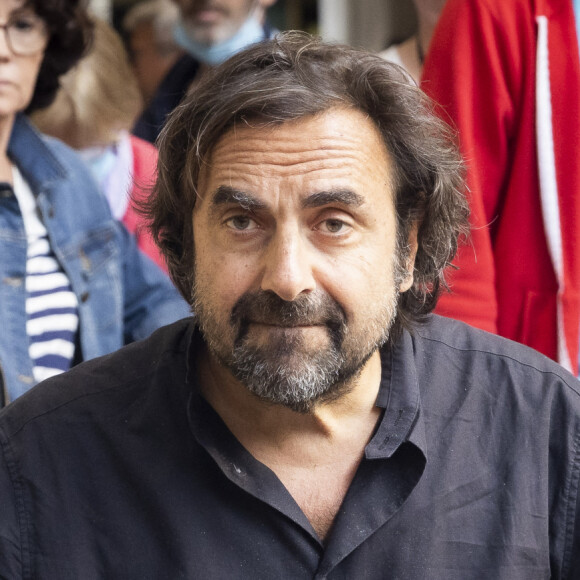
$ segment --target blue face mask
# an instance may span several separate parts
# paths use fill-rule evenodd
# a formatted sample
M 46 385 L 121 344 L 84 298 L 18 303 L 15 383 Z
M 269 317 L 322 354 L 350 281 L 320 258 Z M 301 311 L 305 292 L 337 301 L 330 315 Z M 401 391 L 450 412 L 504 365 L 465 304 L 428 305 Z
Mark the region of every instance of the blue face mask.
M 101 188 L 103 188 L 111 172 L 115 165 L 117 158 L 117 154 L 114 146 L 106 147 L 94 147 L 77 150 L 81 157 L 89 167 L 93 176 Z
M 202 44 L 190 38 L 187 32 L 187 28 L 180 21 L 176 26 L 174 30 L 174 38 L 178 45 L 191 55 L 201 62 L 213 66 L 220 64 L 238 52 L 250 45 L 260 41 L 265 38 L 263 27 L 254 17 L 250 17 L 244 23 L 234 36 L 229 39 L 217 44 L 210 46 Z

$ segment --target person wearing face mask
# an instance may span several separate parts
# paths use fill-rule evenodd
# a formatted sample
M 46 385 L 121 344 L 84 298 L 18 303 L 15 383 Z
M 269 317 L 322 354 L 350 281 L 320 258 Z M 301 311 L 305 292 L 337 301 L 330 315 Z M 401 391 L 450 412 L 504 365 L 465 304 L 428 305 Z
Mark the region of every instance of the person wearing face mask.
M 277 0 L 173 0 L 179 8 L 181 17 L 174 31 L 174 37 L 178 45 L 186 52 L 169 71 L 160 84 L 154 96 L 135 124 L 132 134 L 154 144 L 168 114 L 179 104 L 182 98 L 200 79 L 208 69 L 221 63 L 246 47 L 271 37 L 274 31 L 265 21 L 265 10 Z

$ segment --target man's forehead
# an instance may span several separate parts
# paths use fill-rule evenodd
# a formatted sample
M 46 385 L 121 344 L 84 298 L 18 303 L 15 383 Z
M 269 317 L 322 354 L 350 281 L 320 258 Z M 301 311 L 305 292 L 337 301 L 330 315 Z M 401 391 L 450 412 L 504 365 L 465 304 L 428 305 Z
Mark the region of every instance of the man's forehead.
M 231 186 L 238 191 L 251 191 L 254 184 L 271 184 L 276 189 L 286 181 L 300 184 L 304 195 L 322 192 L 351 191 L 359 195 L 372 184 L 383 188 L 391 185 L 391 161 L 381 137 L 373 122 L 359 111 L 335 108 L 318 115 L 274 125 L 243 123 L 230 130 L 218 140 L 200 174 L 199 191 L 202 197 L 215 194 L 217 189 L 223 186 Z
M 312 160 L 322 164 L 326 162 L 332 163 L 335 157 L 347 162 L 358 163 L 378 158 L 390 165 L 390 158 L 383 140 L 373 121 L 366 115 L 356 109 L 334 107 L 320 113 L 278 123 L 268 123 L 246 119 L 237 123 L 218 138 L 209 155 L 210 166 L 223 161 L 223 157 L 236 158 L 242 163 L 247 157 L 258 155 L 265 161 L 270 160 L 289 165 L 295 160 L 306 161 Z

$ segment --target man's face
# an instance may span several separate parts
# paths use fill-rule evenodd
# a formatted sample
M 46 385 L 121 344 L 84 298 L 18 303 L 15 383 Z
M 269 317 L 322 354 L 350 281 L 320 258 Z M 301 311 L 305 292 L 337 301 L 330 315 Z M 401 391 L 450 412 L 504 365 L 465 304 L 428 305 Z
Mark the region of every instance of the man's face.
M 199 197 L 193 213 L 195 264 L 194 308 L 211 354 L 252 392 L 263 399 L 307 412 L 314 402 L 340 396 L 373 353 L 386 339 L 395 314 L 398 293 L 410 288 L 416 241 L 414 232 L 410 238 L 411 258 L 399 260 L 396 245 L 396 223 L 391 188 L 392 163 L 376 127 L 359 111 L 334 108 L 320 115 L 268 128 L 243 125 L 227 133 L 215 146 L 209 164 L 200 177 Z
M 181 11 L 188 32 L 195 41 L 208 45 L 213 45 L 227 40 L 233 36 L 259 4 L 258 0 L 175 0 Z

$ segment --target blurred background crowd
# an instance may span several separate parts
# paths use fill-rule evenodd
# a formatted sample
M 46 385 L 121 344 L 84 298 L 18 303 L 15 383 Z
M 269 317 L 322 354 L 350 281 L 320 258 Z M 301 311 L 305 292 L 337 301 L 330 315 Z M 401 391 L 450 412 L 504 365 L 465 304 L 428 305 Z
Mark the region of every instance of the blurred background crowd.
M 361 46 L 406 69 L 411 79 L 433 98 L 438 113 L 455 127 L 466 162 L 472 233 L 449 272 L 448 283 L 453 292 L 442 297 L 437 311 L 536 348 L 578 374 L 580 311 L 580 196 L 578 87 L 580 71 L 577 24 L 580 19 L 580 3 L 568 0 L 91 0 L 0 0 L 0 223 L 0 318 L 6 330 L 0 340 L 1 404 L 6 404 L 44 378 L 65 370 L 76 362 L 106 353 L 188 313 L 166 274 L 167 269 L 131 200 L 140 200 L 154 183 L 157 158 L 155 143 L 167 116 L 210 69 L 248 45 L 273 36 L 279 30 L 300 29 L 333 41 Z M 17 97 L 2 87 L 4 71 L 15 76 L 20 88 Z

